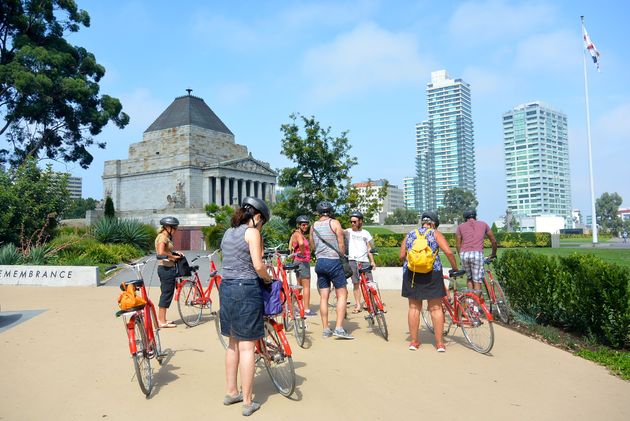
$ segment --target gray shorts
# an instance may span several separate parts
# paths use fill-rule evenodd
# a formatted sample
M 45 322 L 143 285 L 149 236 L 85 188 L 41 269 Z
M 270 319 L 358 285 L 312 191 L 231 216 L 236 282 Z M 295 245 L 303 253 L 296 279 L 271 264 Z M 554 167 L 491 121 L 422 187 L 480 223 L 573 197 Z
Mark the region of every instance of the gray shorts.
M 309 279 L 310 281 L 311 275 L 310 266 L 309 262 L 295 262 L 299 264 L 299 266 L 297 272 L 297 278 L 298 280 L 303 279 Z
M 357 285 L 360 281 L 360 277 L 358 272 L 358 268 L 357 261 L 353 260 L 349 260 L 349 263 L 353 273 L 352 274 L 352 283 Z M 369 281 L 373 281 L 373 277 L 371 271 L 367 273 L 366 274 L 367 280 Z M 369 265 L 369 262 L 360 262 L 363 268 Z
M 485 273 L 484 268 L 484 256 L 483 252 L 479 251 L 466 251 L 461 253 L 460 257 L 461 263 L 462 268 L 466 270 L 468 279 L 476 283 L 482 283 L 484 278 Z

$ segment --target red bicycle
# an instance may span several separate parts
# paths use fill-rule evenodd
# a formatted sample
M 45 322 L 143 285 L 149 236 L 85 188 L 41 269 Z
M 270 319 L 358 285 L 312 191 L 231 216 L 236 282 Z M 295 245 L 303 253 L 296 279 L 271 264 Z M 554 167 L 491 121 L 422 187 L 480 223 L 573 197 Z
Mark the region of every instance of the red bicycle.
M 372 266 L 361 262 L 357 262 L 357 266 L 360 280 L 359 284 L 368 314 L 365 318 L 368 322 L 369 328 L 374 329 L 375 324 L 377 327 L 379 332 L 384 339 L 388 342 L 388 329 L 385 317 L 385 312 L 383 304 L 378 291 L 378 287 L 376 283 L 372 281 L 368 281 L 367 274 L 372 272 Z M 376 255 L 376 250 L 372 249 L 372 253 Z
M 265 251 L 265 257 L 268 265 L 268 269 L 274 278 L 282 281 L 284 295 L 285 299 L 282 316 L 284 325 L 287 332 L 293 332 L 299 346 L 304 348 L 306 333 L 306 327 L 303 298 L 302 293 L 302 286 L 296 284 L 295 280 L 298 267 L 298 263 L 283 263 L 287 259 L 296 256 L 296 254 L 284 254 L 278 251 L 276 246 L 276 248 Z
M 272 316 L 264 316 L 264 337 L 256 341 L 255 350 L 257 363 L 262 362 L 271 379 L 274 386 L 283 396 L 287 397 L 291 396 L 295 389 L 296 381 L 294 366 L 292 358 L 292 351 L 285 334 L 284 329 L 282 324 L 277 322 Z
M 217 318 L 217 312 L 212 310 L 213 301 L 211 297 L 213 286 L 218 297 L 218 289 L 221 282 L 221 276 L 218 272 L 213 257 L 221 250 L 217 249 L 212 253 L 208 255 L 198 255 L 190 262 L 193 263 L 201 258 L 209 258 L 210 266 L 209 282 L 205 291 L 198 274 L 199 265 L 191 266 L 194 276 L 188 279 L 182 279 L 178 284 L 175 296 L 177 303 L 180 316 L 182 320 L 187 326 L 192 327 L 196 326 L 200 323 L 204 309 L 208 310 Z
M 445 286 L 447 295 L 442 298 L 442 309 L 444 313 L 445 320 L 444 329 L 444 335 L 447 335 L 453 325 L 462 329 L 465 338 L 472 348 L 479 353 L 488 353 L 492 349 L 494 342 L 493 317 L 485 304 L 485 300 L 477 295 L 474 290 L 468 289 L 457 290 L 456 279 L 466 274 L 466 270 L 462 270 L 451 273 L 449 277 L 444 275 L 444 279 L 453 280 L 452 284 L 453 292 L 451 296 L 449 289 Z M 425 325 L 432 334 L 434 331 L 430 311 L 426 308 L 428 307 L 424 305 L 421 314 Z
M 494 258 L 487 258 L 483 261 L 486 266 L 485 271 L 484 282 L 490 307 L 490 312 L 494 314 L 495 310 L 499 318 L 502 322 L 507 324 L 510 322 L 511 310 L 507 296 L 505 294 L 501 285 L 497 278 L 496 280 L 488 266 L 493 263 Z
M 150 360 L 155 358 L 161 366 L 166 354 L 162 350 L 155 307 L 147 294 L 142 274 L 142 268 L 149 262 L 156 258 L 152 257 L 146 260 L 130 264 L 122 263 L 106 269 L 107 274 L 118 268 L 129 268 L 133 270 L 137 279 L 125 282 L 126 286 L 133 285 L 136 291 L 140 290 L 141 296 L 147 304 L 116 312 L 117 318 L 122 316 L 128 338 L 129 349 L 133 360 L 136 376 L 141 390 L 148 398 L 154 386 L 152 369 Z M 125 289 L 121 283 L 121 290 Z

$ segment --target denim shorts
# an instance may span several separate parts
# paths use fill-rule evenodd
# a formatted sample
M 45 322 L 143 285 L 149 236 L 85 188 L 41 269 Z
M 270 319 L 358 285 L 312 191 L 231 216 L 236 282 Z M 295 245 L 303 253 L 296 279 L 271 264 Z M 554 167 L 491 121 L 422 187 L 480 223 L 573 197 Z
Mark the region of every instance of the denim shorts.
M 345 288 L 347 283 L 342 264 L 339 259 L 331 259 L 321 258 L 316 261 L 315 271 L 318 276 L 317 283 L 317 287 L 320 289 L 331 287 L 331 283 L 336 289 Z
M 219 313 L 222 335 L 232 337 L 238 340 L 256 340 L 264 337 L 263 316 L 263 309 L 264 307 L 261 287 L 258 278 L 254 279 L 223 279 L 219 288 L 220 306 L 220 311 Z
M 311 277 L 310 266 L 309 262 L 297 262 L 299 265 L 297 273 L 297 279 L 309 279 L 309 281 Z

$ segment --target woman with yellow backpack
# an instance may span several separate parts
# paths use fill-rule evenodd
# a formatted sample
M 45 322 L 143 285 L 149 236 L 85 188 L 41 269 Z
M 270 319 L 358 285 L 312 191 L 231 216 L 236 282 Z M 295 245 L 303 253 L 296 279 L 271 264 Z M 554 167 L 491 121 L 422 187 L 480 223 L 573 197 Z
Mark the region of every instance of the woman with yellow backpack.
M 453 270 L 458 271 L 456 260 L 446 240 L 441 232 L 437 230 L 439 223 L 438 215 L 434 212 L 424 212 L 421 217 L 421 227 L 408 233 L 400 248 L 400 259 L 404 260 L 403 269 L 402 296 L 408 298 L 409 303 L 408 316 L 408 322 L 411 341 L 409 345 L 409 350 L 416 351 L 421 345 L 418 339 L 418 333 L 422 300 L 427 300 L 433 322 L 435 338 L 435 345 L 438 352 L 446 352 L 442 339 L 444 322 L 444 315 L 442 309 L 442 299 L 446 294 L 444 286 L 442 264 L 438 254 L 441 249 L 449 261 Z

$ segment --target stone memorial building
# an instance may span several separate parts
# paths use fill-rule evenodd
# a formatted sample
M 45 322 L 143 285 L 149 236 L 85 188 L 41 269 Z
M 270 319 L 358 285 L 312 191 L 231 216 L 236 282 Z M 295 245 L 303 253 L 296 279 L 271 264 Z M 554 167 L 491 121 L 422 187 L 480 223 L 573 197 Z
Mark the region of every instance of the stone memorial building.
M 204 212 L 205 205 L 215 203 L 220 206 L 240 203 L 245 196 L 255 196 L 270 202 L 275 201 L 276 172 L 265 162 L 254 159 L 245 146 L 235 143 L 235 136 L 202 99 L 191 95 L 188 89 L 188 94 L 175 99 L 144 133 L 142 141 L 130 145 L 128 159 L 105 161 L 103 179 L 105 196 L 111 196 L 118 217 L 138 219 L 156 226 L 164 215 L 175 215 L 181 222 L 179 249 L 199 247 L 200 227 L 214 223 Z

